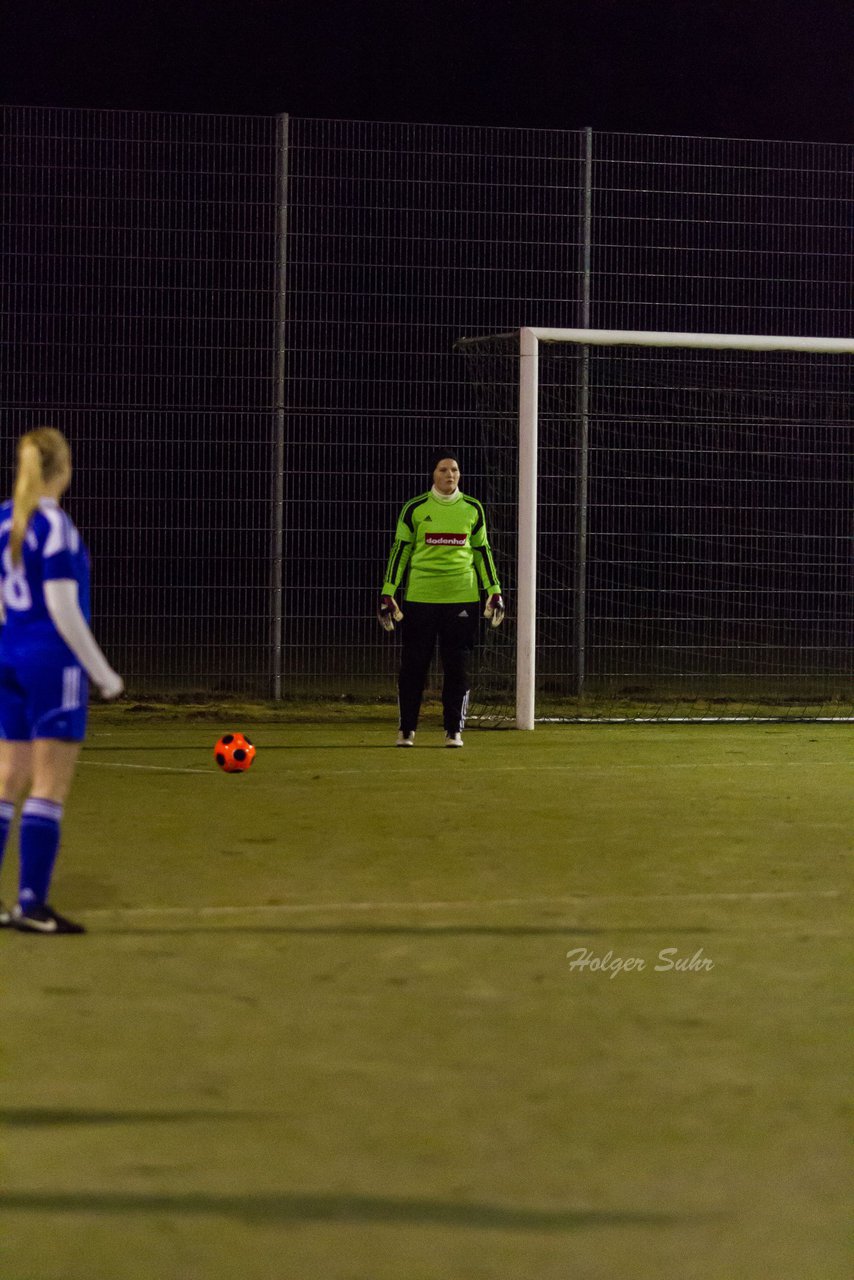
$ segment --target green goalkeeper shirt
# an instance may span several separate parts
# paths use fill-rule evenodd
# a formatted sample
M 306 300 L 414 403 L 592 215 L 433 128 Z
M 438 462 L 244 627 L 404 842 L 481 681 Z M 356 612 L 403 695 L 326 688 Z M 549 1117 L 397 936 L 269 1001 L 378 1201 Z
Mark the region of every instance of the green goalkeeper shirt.
M 479 584 L 488 594 L 499 594 L 501 590 L 488 541 L 484 512 L 480 503 L 458 491 L 447 499 L 431 490 L 413 499 L 404 506 L 399 518 L 382 588 L 383 595 L 395 595 L 409 569 L 404 592 L 409 601 L 429 603 L 465 603 L 479 599 Z

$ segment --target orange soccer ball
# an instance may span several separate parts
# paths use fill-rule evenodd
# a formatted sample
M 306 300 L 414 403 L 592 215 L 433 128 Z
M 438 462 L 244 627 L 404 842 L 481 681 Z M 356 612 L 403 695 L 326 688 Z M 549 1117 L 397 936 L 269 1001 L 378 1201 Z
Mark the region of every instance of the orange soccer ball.
M 256 750 L 250 739 L 243 734 L 239 733 L 225 733 L 217 742 L 214 748 L 214 758 L 217 765 L 226 773 L 240 773 L 249 769 L 255 757 Z

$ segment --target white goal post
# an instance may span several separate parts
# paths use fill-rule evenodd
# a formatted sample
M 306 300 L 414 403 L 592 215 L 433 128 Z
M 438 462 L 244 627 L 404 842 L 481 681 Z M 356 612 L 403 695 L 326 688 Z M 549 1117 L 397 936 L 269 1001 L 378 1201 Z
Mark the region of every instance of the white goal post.
M 608 330 L 580 328 L 552 328 L 522 327 L 518 332 L 519 372 L 519 443 L 517 600 L 516 725 L 522 730 L 534 729 L 537 623 L 538 425 L 541 344 L 574 344 L 580 347 L 635 346 L 754 352 L 792 352 L 843 355 L 854 355 L 854 339 Z M 583 461 L 580 483 L 585 484 Z M 506 334 L 497 337 L 511 339 L 516 335 Z M 578 534 L 583 542 L 584 530 Z

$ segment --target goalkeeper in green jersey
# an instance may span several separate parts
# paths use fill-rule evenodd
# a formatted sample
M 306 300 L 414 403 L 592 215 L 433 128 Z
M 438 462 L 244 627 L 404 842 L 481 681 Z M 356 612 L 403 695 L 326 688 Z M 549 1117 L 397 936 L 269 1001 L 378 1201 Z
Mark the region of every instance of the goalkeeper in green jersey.
M 378 616 L 383 628 L 392 632 L 395 622 L 402 622 L 403 649 L 398 683 L 400 718 L 397 746 L 413 747 L 425 682 L 437 640 L 443 669 L 442 704 L 446 746 L 460 748 L 469 694 L 471 656 L 476 641 L 480 612 L 480 588 L 485 592 L 484 616 L 496 627 L 505 617 L 501 590 L 488 541 L 484 512 L 480 503 L 459 491 L 460 469 L 453 450 L 439 450 L 433 460 L 431 489 L 408 502 L 400 514 L 382 588 Z M 404 581 L 405 609 L 396 600 Z

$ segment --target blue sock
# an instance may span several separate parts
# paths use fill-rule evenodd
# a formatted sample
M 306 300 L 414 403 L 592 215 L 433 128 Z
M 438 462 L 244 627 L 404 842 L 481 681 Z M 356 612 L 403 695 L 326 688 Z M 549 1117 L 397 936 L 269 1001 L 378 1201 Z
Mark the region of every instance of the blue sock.
M 10 801 L 0 800 L 0 866 L 2 866 L 3 857 L 10 827 L 15 815 L 15 804 Z
M 63 811 L 62 805 L 47 799 L 31 797 L 24 803 L 20 825 L 20 884 L 19 901 L 23 908 L 46 903 L 52 874 L 59 847 L 61 822 Z

